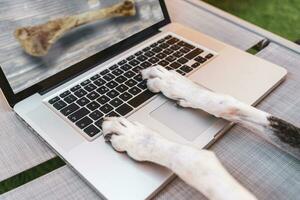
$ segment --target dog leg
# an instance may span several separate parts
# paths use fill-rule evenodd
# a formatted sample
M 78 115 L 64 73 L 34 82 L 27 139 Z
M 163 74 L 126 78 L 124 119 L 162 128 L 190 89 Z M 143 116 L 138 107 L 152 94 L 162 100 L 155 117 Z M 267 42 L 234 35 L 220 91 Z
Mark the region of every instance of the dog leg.
M 178 101 L 178 104 L 184 107 L 189 107 L 203 110 L 217 117 L 220 117 L 230 121 L 238 123 L 247 128 L 253 131 L 260 136 L 266 139 L 273 144 L 300 159 L 300 129 L 289 123 L 275 117 L 265 112 L 243 103 L 230 96 L 214 93 L 200 86 L 188 79 L 180 75 L 174 71 L 169 71 L 162 67 L 159 66 L 146 69 L 141 72 L 144 79 L 148 79 L 147 84 L 150 91 L 157 92 L 161 92 L 166 96 L 171 99 Z
M 106 118 L 103 124 L 103 133 L 106 140 L 110 142 L 115 150 L 119 152 L 126 152 L 129 156 L 138 161 L 149 161 L 169 168 L 186 182 L 200 191 L 207 197 L 212 200 L 230 200 L 234 199 L 253 200 L 256 198 L 231 177 L 223 167 L 216 157 L 214 153 L 206 150 L 199 150 L 195 148 L 175 143 L 165 139 L 153 130 L 149 129 L 138 122 L 131 122 L 124 118 Z

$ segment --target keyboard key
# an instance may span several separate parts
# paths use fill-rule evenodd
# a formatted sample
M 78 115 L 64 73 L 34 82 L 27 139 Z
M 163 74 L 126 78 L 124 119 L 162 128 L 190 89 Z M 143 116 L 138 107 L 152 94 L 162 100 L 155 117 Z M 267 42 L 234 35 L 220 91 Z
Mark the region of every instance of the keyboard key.
M 134 98 L 132 99 L 128 102 L 131 106 L 135 108 L 139 106 L 148 100 L 152 97 L 156 95 L 148 90 L 147 90 L 143 92 Z
M 97 88 L 94 84 L 90 84 L 84 87 L 84 88 L 86 91 L 90 92 L 96 89 Z
M 176 52 L 172 55 L 177 58 L 178 58 L 184 55 L 185 54 L 179 51 Z
M 163 49 L 158 47 L 156 47 L 151 50 L 156 53 L 161 53 L 159 52 L 163 51 Z
M 100 71 L 100 75 L 104 75 L 110 72 L 108 71 L 110 70 L 107 69 L 103 70 L 101 73 Z
M 179 50 L 179 49 L 182 47 L 178 45 L 175 45 L 171 46 L 171 49 L 175 51 Z
M 72 92 L 74 92 L 81 88 L 81 86 L 79 85 L 77 85 L 73 87 L 70 89 Z
M 149 57 L 149 58 L 155 55 L 156 54 L 150 51 L 149 51 L 145 53 L 145 56 Z
M 65 116 L 67 116 L 78 110 L 80 107 L 74 103 L 73 103 L 68 106 L 61 110 L 61 113 Z
M 122 76 L 117 77 L 115 80 L 120 84 L 126 81 L 127 79 L 127 78 L 121 75 Z
M 177 45 L 191 49 L 194 49 L 196 47 L 183 41 L 179 41 L 181 42 L 177 43 Z
M 175 52 L 173 51 L 175 50 L 173 50 L 169 48 L 165 50 L 164 49 L 163 53 L 169 55 Z
M 133 60 L 128 63 L 132 66 L 135 66 L 139 64 L 140 64 L 140 62 L 134 59 L 135 60 Z
M 147 57 L 143 55 L 140 56 L 136 59 L 142 62 L 146 61 L 147 59 Z
M 168 40 L 172 38 L 172 36 L 170 35 L 167 36 L 163 39 Z
M 122 93 L 129 89 L 128 87 L 123 84 L 121 85 L 120 85 L 115 89 L 119 92 Z
M 133 95 L 136 95 L 142 91 L 138 88 L 136 87 L 132 87 L 134 88 L 129 89 L 128 92 Z
M 133 56 L 130 56 L 125 60 L 129 61 L 133 60 L 135 57 L 136 56 L 131 55 Z
M 79 99 L 76 103 L 80 105 L 80 106 L 84 106 L 89 103 L 91 102 L 85 97 L 81 97 L 83 98 Z
M 176 60 L 176 57 L 175 57 L 171 55 L 172 56 L 168 56 L 166 59 L 167 61 L 172 62 Z
M 121 69 L 125 71 L 129 70 L 133 67 L 128 64 L 124 64 L 126 65 L 121 66 Z
M 194 62 L 196 63 L 192 64 L 192 67 L 195 68 L 199 67 L 200 65 L 200 63 L 198 62 Z
M 94 80 L 94 84 L 98 86 L 99 87 L 105 84 L 107 82 L 100 78 L 98 79 L 95 81 Z
M 137 51 L 139 52 L 135 53 L 135 56 L 139 56 L 143 54 L 143 52 L 141 51 Z
M 55 103 L 54 103 L 53 107 L 57 109 L 57 110 L 61 110 L 63 108 L 67 106 L 67 104 L 61 100 L 59 101 L 58 101 Z
M 142 75 L 140 74 L 139 74 L 135 76 L 134 79 L 135 80 L 139 82 L 143 81 Z
M 183 48 L 179 50 L 181 51 L 180 52 L 184 53 L 185 54 L 190 52 L 192 50 L 188 48 Z
M 71 94 L 71 92 L 70 91 L 66 91 L 59 95 L 61 98 L 63 98 Z
M 118 65 L 122 65 L 126 63 L 128 61 L 124 60 L 123 60 L 119 62 L 118 61 Z
M 93 111 L 100 107 L 100 106 L 97 102 L 93 101 L 94 102 L 89 103 L 87 106 L 88 109 L 92 111 Z
M 108 104 L 103 105 L 100 109 L 100 111 L 101 111 L 105 114 L 106 114 L 113 110 L 113 107 Z
M 100 133 L 100 131 L 96 126 L 92 125 L 88 126 L 88 127 L 84 129 L 84 131 L 88 136 L 93 137 L 99 133 Z
M 48 101 L 49 104 L 53 104 L 61 99 L 59 97 L 55 97 Z
M 137 83 L 135 80 L 131 79 L 125 82 L 125 83 L 127 86 L 132 87 L 136 85 Z
M 89 110 L 85 108 L 81 108 L 81 109 L 72 114 L 68 116 L 68 119 L 72 121 L 73 122 L 75 122 L 82 118 L 90 113 L 90 112 Z
M 113 90 L 109 91 L 106 95 L 112 99 L 119 95 L 119 91 L 118 93 L 116 90 Z
M 158 46 L 161 47 L 159 48 L 165 49 L 169 47 L 171 45 L 166 44 L 168 43 L 164 43 Z
M 173 38 L 167 41 L 167 44 L 172 45 L 178 42 L 180 40 L 178 39 L 173 37 Z
M 84 86 L 88 85 L 91 81 L 90 80 L 86 80 L 82 82 L 81 85 L 82 86 Z
M 195 61 L 202 63 L 206 62 L 207 60 L 207 59 L 200 56 L 199 56 L 195 58 Z
M 188 62 L 189 61 L 185 58 L 181 58 L 176 61 L 180 63 L 180 64 L 184 64 Z
M 93 120 L 96 120 L 94 121 L 101 119 L 104 115 L 104 114 L 97 110 L 93 112 L 89 115 Z
M 99 120 L 94 123 L 99 129 L 102 129 L 103 119 L 103 118 Z
M 149 47 L 147 47 L 142 50 L 142 51 L 146 52 L 150 50 L 152 48 Z
M 158 46 L 158 43 L 154 43 L 149 46 L 152 48 L 154 48 Z
M 186 75 L 186 73 L 178 69 L 178 70 L 175 71 L 182 75 L 184 75 L 182 76 Z
M 134 109 L 127 104 L 125 102 L 122 106 L 118 107 L 115 111 L 121 115 L 122 116 L 124 116 L 131 112 L 131 111 Z
M 189 59 L 190 60 L 194 58 L 203 52 L 203 50 L 198 48 L 194 50 L 186 55 L 185 54 L 185 58 Z
M 165 68 L 168 70 L 172 70 L 174 69 L 168 66 Z
M 130 94 L 126 92 L 122 94 L 118 97 L 120 98 L 124 101 L 126 101 L 132 98 L 133 96 Z
M 82 89 L 77 90 L 75 93 L 74 92 L 75 96 L 78 96 L 76 97 L 80 98 L 87 94 L 88 93 L 84 90 Z
M 114 79 L 116 77 L 110 73 L 107 74 L 102 78 L 105 79 L 106 81 L 110 81 Z
M 151 57 L 148 61 L 153 64 L 157 63 L 159 60 L 159 59 L 155 57 Z
M 64 97 L 64 101 L 70 104 L 77 100 L 77 98 L 73 95 L 72 94 L 70 95 L 65 98 Z
M 99 94 L 103 95 L 101 94 L 104 94 L 110 90 L 105 86 L 101 86 L 103 87 L 101 87 L 96 90 Z
M 135 73 L 131 71 L 126 71 L 128 72 L 124 73 L 124 76 L 128 78 L 131 78 L 135 76 Z
M 145 81 L 143 81 L 137 85 L 140 89 L 144 90 L 147 89 L 147 82 Z
M 118 65 L 114 65 L 110 67 L 109 66 L 109 70 L 113 71 L 114 70 L 118 68 Z
M 117 107 L 120 106 L 123 102 L 121 99 L 117 98 L 114 99 L 109 102 L 111 106 L 112 105 L 113 107 Z
M 134 71 L 136 73 L 140 73 L 141 69 L 142 70 L 144 69 L 140 66 L 138 66 L 132 69 L 132 71 Z
M 122 74 L 124 72 L 120 69 L 117 69 L 112 72 L 115 76 L 118 76 Z
M 111 89 L 115 88 L 118 84 L 114 81 L 110 81 L 110 82 L 106 84 L 107 87 Z
M 94 100 L 100 96 L 97 92 L 94 91 L 90 93 L 86 96 L 91 100 Z
M 204 57 L 207 59 L 209 59 L 213 57 L 215 55 L 211 54 L 209 54 Z
M 98 102 L 102 105 L 103 105 L 109 102 L 110 100 L 107 96 L 103 95 L 105 96 L 101 96 L 101 97 L 97 99 L 97 103 Z
M 167 55 L 163 53 L 160 53 L 155 56 L 160 59 L 165 59 L 163 58 L 167 57 Z
M 174 68 L 172 69 L 176 69 L 182 66 L 180 65 L 182 64 L 180 64 L 176 62 L 175 62 L 171 64 L 170 63 L 170 67 Z
M 107 117 L 119 117 L 121 116 L 117 113 L 113 111 L 111 112 L 110 113 L 105 116 Z
M 89 125 L 93 122 L 90 118 L 86 116 L 86 117 L 83 118 L 77 122 L 76 123 L 77 126 L 81 129 L 83 129 Z
M 163 60 L 158 63 L 158 64 L 164 67 L 168 65 L 170 63 L 167 61 Z
M 188 73 L 192 71 L 194 69 L 186 65 L 183 66 L 179 69 L 186 73 Z
M 100 75 L 98 74 L 95 75 L 90 78 L 92 81 L 98 80 L 96 79 L 100 78 Z
M 144 62 L 139 65 L 144 68 L 144 69 L 149 67 L 153 65 L 147 61 Z

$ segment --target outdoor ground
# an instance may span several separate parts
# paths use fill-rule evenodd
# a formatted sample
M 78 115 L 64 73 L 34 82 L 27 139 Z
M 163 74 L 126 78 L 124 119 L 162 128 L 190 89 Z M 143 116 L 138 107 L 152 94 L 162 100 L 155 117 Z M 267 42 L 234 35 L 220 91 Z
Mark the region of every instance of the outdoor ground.
M 293 41 L 300 39 L 300 0 L 203 0 L 221 9 L 239 17 L 243 19 L 259 26 L 281 36 Z

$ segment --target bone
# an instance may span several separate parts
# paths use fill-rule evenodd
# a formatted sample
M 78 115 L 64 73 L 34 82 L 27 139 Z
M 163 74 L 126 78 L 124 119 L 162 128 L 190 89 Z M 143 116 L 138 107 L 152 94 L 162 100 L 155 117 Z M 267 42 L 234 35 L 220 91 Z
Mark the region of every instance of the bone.
M 107 8 L 102 9 L 94 11 L 85 12 L 77 15 L 69 16 L 52 20 L 44 24 L 39 25 L 35 26 L 18 28 L 14 33 L 15 36 L 18 40 L 25 52 L 32 56 L 39 57 L 45 56 L 48 52 L 54 43 L 65 34 L 71 30 L 77 27 L 100 20 L 112 18 L 117 17 L 128 17 L 136 15 L 135 0 L 126 0 L 122 2 Z

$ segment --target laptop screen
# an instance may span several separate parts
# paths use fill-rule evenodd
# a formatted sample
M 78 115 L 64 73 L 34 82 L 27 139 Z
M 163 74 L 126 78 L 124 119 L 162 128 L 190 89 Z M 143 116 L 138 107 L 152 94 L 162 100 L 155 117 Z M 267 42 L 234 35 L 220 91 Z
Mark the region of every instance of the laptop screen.
M 159 0 L 76 0 L 72 1 L 60 0 L 45 0 L 41 1 L 23 0 L 2 0 L 0 4 L 0 64 L 5 75 L 14 93 L 17 93 L 55 74 L 133 35 L 163 20 L 164 16 Z

